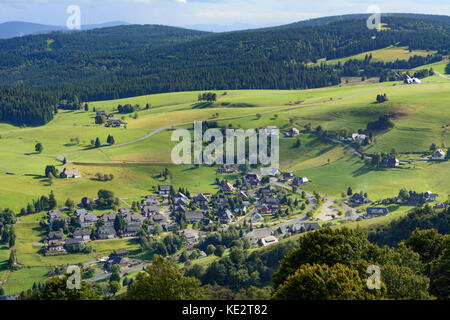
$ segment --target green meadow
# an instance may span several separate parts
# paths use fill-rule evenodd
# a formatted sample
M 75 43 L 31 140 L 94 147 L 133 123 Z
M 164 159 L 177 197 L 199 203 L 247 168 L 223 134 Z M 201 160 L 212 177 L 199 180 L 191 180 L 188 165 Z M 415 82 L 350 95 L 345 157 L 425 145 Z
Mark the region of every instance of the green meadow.
M 89 111 L 60 111 L 52 121 L 45 126 L 21 128 L 6 124 L 0 124 L 0 207 L 13 209 L 17 212 L 34 199 L 53 191 L 60 207 L 68 197 L 78 202 L 84 196 L 95 197 L 99 189 L 110 189 L 117 197 L 137 199 L 155 191 L 158 184 L 169 184 L 190 189 L 191 194 L 216 191 L 215 178 L 234 180 L 237 176 L 224 176 L 216 173 L 217 167 L 185 165 L 177 166 L 170 163 L 171 150 L 176 143 L 171 141 L 172 130 L 177 127 L 190 128 L 193 121 L 216 121 L 222 126 L 247 129 L 275 125 L 281 129 L 289 129 L 295 126 L 302 131 L 309 124 L 313 129 L 320 125 L 325 130 L 340 130 L 345 127 L 352 132 L 366 128 L 367 124 L 382 115 L 390 115 L 396 125 L 391 130 L 375 133 L 375 143 L 363 148 L 366 153 L 389 152 L 393 148 L 400 152 L 426 152 L 432 143 L 446 149 L 450 144 L 450 82 L 435 75 L 424 80 L 423 85 L 405 86 L 399 82 L 377 83 L 371 81 L 312 90 L 267 90 L 217 91 L 218 100 L 213 104 L 198 103 L 197 97 L 200 92 L 186 92 L 150 95 L 110 101 L 89 102 Z M 304 189 L 339 199 L 349 186 L 356 192 L 361 190 L 367 193 L 372 201 L 395 196 L 402 187 L 421 192 L 430 190 L 446 197 L 450 192 L 448 176 L 450 161 L 438 162 L 415 161 L 415 156 L 400 156 L 411 161 L 404 169 L 373 169 L 347 148 L 313 134 L 302 134 L 295 138 L 280 137 L 280 163 L 282 171 L 292 171 L 298 176 L 306 176 L 312 181 Z M 136 240 L 98 241 L 92 243 L 94 254 L 74 254 L 63 256 L 46 257 L 40 253 L 43 234 L 38 222 L 45 217 L 45 212 L 22 217 L 16 228 L 17 237 L 16 248 L 19 263 L 26 268 L 7 274 L 6 264 L 10 251 L 6 246 L 0 246 L 0 278 L 8 276 L 4 287 L 8 295 L 28 288 L 35 282 L 44 281 L 51 266 L 87 262 L 94 258 L 107 255 L 116 248 L 128 248 L 134 257 L 150 258 L 141 254 Z M 44 176 L 45 165 L 54 165 L 60 170 L 63 165 L 56 157 L 63 154 L 70 162 L 65 167 L 78 169 L 83 177 L 76 179 L 55 179 L 51 185 Z M 114 129 L 95 124 L 93 108 L 114 113 L 128 123 L 126 129 Z M 370 229 L 405 214 L 410 207 L 391 208 L 392 213 L 386 217 L 358 222 L 350 225 Z M 151 104 L 150 109 L 137 111 L 137 119 L 116 113 L 117 104 Z M 92 149 L 89 142 L 98 136 L 104 145 L 109 134 L 114 136 L 116 144 L 107 148 Z M 373 52 L 374 59 L 387 59 L 403 48 L 390 48 L 380 52 Z M 114 174 L 114 179 L 109 182 L 96 181 L 95 174 Z M 379 104 L 375 103 L 376 95 L 386 93 L 390 101 Z M 157 128 L 166 128 L 147 138 L 130 144 L 123 144 L 144 137 Z M 445 63 L 429 65 L 444 75 Z M 40 141 L 44 147 L 42 154 L 36 154 L 33 147 Z M 170 171 L 167 180 L 161 178 L 160 173 L 166 168 Z M 298 138 L 301 144 L 299 148 L 293 147 Z M 78 138 L 79 144 L 71 143 L 72 138 Z M 208 258 L 198 262 L 208 263 Z

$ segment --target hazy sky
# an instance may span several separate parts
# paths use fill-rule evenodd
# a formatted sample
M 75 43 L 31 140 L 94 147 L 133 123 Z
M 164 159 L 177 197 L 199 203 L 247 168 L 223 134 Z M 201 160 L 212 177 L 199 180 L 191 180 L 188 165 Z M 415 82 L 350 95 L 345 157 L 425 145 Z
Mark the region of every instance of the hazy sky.
M 13 21 L 27 21 L 46 24 L 64 25 L 68 16 L 65 9 L 70 5 L 78 5 L 81 9 L 82 24 L 93 24 L 116 20 L 126 21 L 132 23 L 166 24 L 178 26 L 200 24 L 215 24 L 228 25 L 239 23 L 258 25 L 271 25 L 282 24 L 316 17 L 352 13 L 365 13 L 368 7 L 372 5 L 378 5 L 382 12 L 404 12 L 438 14 L 450 14 L 450 0 L 385 0 L 377 1 L 355 0 L 226 0 L 64 0 L 0 0 L 0 22 Z

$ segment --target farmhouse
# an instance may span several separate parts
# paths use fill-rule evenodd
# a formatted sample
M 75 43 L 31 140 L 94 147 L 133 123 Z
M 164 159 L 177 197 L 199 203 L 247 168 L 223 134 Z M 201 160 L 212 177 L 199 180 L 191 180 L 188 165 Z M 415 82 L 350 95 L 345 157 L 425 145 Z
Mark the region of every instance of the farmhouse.
M 248 196 L 242 191 L 239 191 L 236 196 L 239 199 L 243 199 L 241 200 L 246 201 L 248 200 Z
M 234 186 L 227 182 L 225 183 L 224 183 L 221 189 L 223 193 L 229 194 L 234 192 Z
M 148 195 L 141 201 L 141 205 L 144 206 L 156 205 L 159 206 L 160 204 L 160 202 L 157 196 L 155 195 Z
M 222 224 L 226 224 L 232 222 L 234 218 L 234 216 L 229 209 L 226 209 L 222 211 L 219 216 L 219 220 Z
M 407 74 L 404 80 L 404 84 L 410 85 L 413 84 L 420 84 L 421 82 L 421 80 L 415 77 L 411 77 L 408 75 Z
M 169 185 L 161 185 L 159 186 L 158 187 L 159 195 L 163 196 L 168 195 L 169 195 L 172 189 L 173 188 Z
M 287 133 L 286 136 L 290 137 L 294 137 L 299 135 L 300 133 L 300 131 L 296 128 L 295 127 L 291 128 Z
M 144 222 L 145 218 L 139 213 L 129 213 L 124 216 L 125 223 L 128 225 L 140 225 Z
M 293 180 L 293 185 L 296 186 L 301 186 L 309 182 L 309 179 L 305 177 L 295 177 Z
M 115 238 L 116 234 L 116 232 L 114 228 L 109 226 L 101 226 L 98 230 L 97 237 L 100 239 L 111 239 Z
M 62 172 L 59 174 L 60 178 L 81 178 L 82 176 L 80 172 L 76 169 L 73 169 L 67 170 L 65 167 Z
M 283 174 L 283 180 L 286 181 L 290 182 L 291 181 L 294 179 L 294 175 L 293 172 L 286 172 L 284 173 Z
M 60 231 L 52 231 L 48 233 L 47 238 L 46 240 L 49 241 L 53 240 L 57 240 L 61 241 L 64 240 L 64 236 L 62 232 Z
M 207 196 L 205 194 L 201 193 L 194 197 L 194 199 L 195 203 L 200 206 L 204 206 L 208 204 L 209 200 Z
M 395 158 L 384 158 L 381 163 L 382 167 L 389 168 L 394 168 L 399 166 L 399 160 Z
M 185 213 L 186 221 L 189 223 L 196 223 L 202 221 L 204 217 L 203 218 L 203 213 L 199 211 L 188 211 Z
M 386 216 L 389 212 L 390 211 L 386 208 L 369 207 L 366 209 L 367 215 L 367 216 L 371 217 L 375 217 Z
M 362 144 L 365 140 L 367 136 L 365 134 L 353 133 L 349 135 L 348 140 L 351 142 L 359 144 Z
M 77 228 L 73 233 L 73 238 L 76 239 L 80 239 L 86 241 L 90 240 L 90 236 L 91 232 L 87 229 L 83 228 Z
M 81 249 L 84 245 L 84 243 L 82 239 L 74 238 L 70 239 L 68 239 L 66 240 L 64 245 L 65 249 L 71 251 L 69 250 Z
M 64 251 L 63 245 L 62 244 L 60 240 L 50 240 L 49 242 L 48 240 L 47 250 L 53 252 L 59 252 Z
M 441 149 L 439 149 L 435 151 L 432 156 L 432 160 L 445 160 L 445 156 L 446 156 L 444 151 Z
M 59 211 L 61 210 L 52 210 L 48 212 L 48 221 L 51 225 L 54 221 L 60 220 L 58 221 L 65 221 L 67 220 L 63 217 L 61 212 Z
M 234 164 L 223 164 L 217 171 L 217 173 L 224 174 L 228 174 L 237 173 L 239 172 L 238 165 Z
M 141 230 L 141 226 L 139 225 L 127 225 L 124 230 L 124 237 L 133 237 L 137 235 Z
M 188 206 L 189 202 L 188 198 L 184 197 L 179 197 L 174 199 L 174 204 L 177 205 L 184 206 Z
M 281 173 L 279 169 L 275 168 L 261 168 L 261 171 L 265 173 L 265 175 L 273 177 L 276 177 L 280 175 Z
M 159 213 L 160 209 L 158 205 L 145 205 L 147 206 L 143 206 L 141 210 L 141 214 L 146 217 L 150 217 L 154 215 Z
M 97 223 L 98 219 L 98 217 L 94 214 L 91 212 L 89 212 L 84 209 L 78 209 L 80 210 L 76 210 L 77 220 L 81 227 L 86 227 L 93 226 Z
M 118 119 L 109 119 L 105 125 L 105 127 L 117 128 L 121 128 L 123 126 L 127 124 L 127 123 L 122 121 Z
M 303 222 L 301 223 L 296 223 L 288 226 L 288 229 L 291 234 L 294 234 L 299 233 L 312 231 L 320 228 L 320 226 L 318 222 Z
M 249 232 L 244 236 L 249 239 L 252 244 L 256 244 L 262 239 L 271 236 L 275 235 L 274 234 L 273 230 L 270 228 L 263 228 L 259 229 L 255 229 L 252 231 Z
M 439 194 L 435 194 L 430 191 L 427 191 L 424 195 L 426 201 L 431 202 L 437 201 L 437 200 L 439 196 Z
M 152 217 L 153 222 L 160 225 L 167 224 L 167 218 L 166 216 L 161 214 L 157 214 Z
M 104 213 L 100 218 L 104 226 L 114 226 L 114 223 L 116 219 L 117 213 L 115 212 L 107 212 L 109 213 Z
M 274 236 L 267 236 L 269 237 L 265 237 L 259 240 L 258 243 L 259 245 L 265 247 L 274 243 L 278 242 L 278 239 Z
M 258 213 L 256 213 L 252 215 L 251 222 L 254 223 L 258 222 L 262 220 L 262 216 Z
M 359 193 L 355 193 L 349 200 L 350 203 L 354 205 L 360 205 L 365 204 L 370 202 L 371 201 Z
M 181 232 L 181 235 L 183 235 L 186 237 L 188 245 L 194 245 L 199 239 L 199 237 L 198 232 L 192 229 L 188 229 Z

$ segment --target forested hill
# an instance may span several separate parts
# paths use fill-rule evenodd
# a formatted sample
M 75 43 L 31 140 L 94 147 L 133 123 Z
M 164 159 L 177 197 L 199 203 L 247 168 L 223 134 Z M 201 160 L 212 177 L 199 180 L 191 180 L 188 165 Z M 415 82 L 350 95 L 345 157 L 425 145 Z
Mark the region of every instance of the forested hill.
M 343 71 L 327 65 L 311 66 L 307 64 L 322 58 L 333 59 L 394 45 L 408 46 L 412 49 L 437 50 L 441 55 L 450 52 L 450 24 L 432 19 L 397 17 L 384 17 L 383 21 L 389 29 L 381 31 L 366 28 L 366 18 L 361 17 L 317 26 L 294 26 L 284 29 L 265 29 L 217 34 L 160 26 L 123 26 L 71 33 L 55 33 L 18 38 L 0 41 L 0 86 L 33 89 L 48 93 L 54 99 L 87 101 L 119 98 L 154 93 L 191 90 L 224 89 L 292 89 L 321 87 L 338 84 Z M 8 113 L 9 107 L 0 106 L 3 111 L 1 120 L 17 123 L 29 123 L 16 115 L 24 112 Z M 376 66 L 376 73 L 386 73 L 389 66 Z M 21 104 L 22 108 L 33 108 L 25 104 Z
M 343 15 L 315 18 L 275 27 L 268 28 L 264 28 L 268 30 L 273 29 L 283 29 L 299 27 L 312 26 L 321 26 L 336 22 L 340 22 L 344 21 L 360 19 L 367 19 L 373 14 L 346 14 L 348 15 Z M 391 17 L 430 21 L 441 22 L 449 24 L 450 22 L 450 16 L 442 15 L 415 14 L 412 13 L 381 13 L 382 24 L 385 17 L 386 19 Z

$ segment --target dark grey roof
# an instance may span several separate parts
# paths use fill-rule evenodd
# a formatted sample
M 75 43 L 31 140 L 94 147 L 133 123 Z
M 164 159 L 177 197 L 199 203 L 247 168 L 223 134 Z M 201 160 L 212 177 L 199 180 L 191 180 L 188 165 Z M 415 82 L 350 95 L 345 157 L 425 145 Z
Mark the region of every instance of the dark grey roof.
M 187 211 L 185 214 L 186 220 L 189 221 L 195 220 L 199 220 L 203 219 L 203 213 L 199 211 Z

